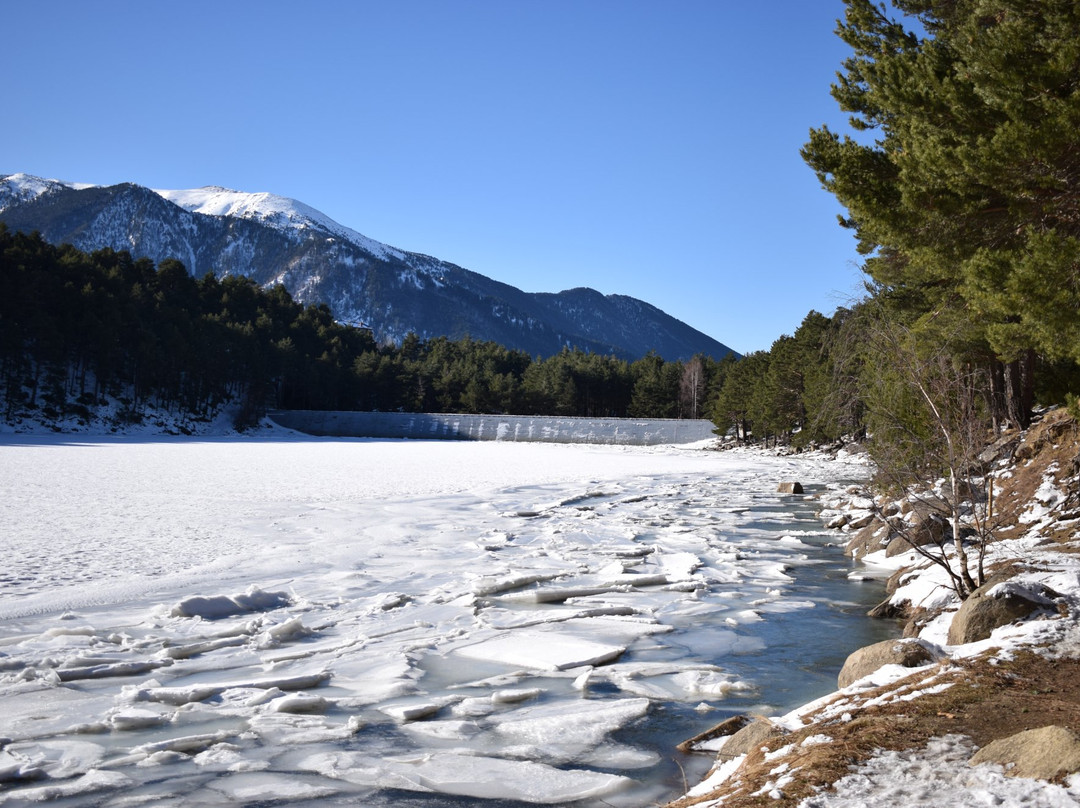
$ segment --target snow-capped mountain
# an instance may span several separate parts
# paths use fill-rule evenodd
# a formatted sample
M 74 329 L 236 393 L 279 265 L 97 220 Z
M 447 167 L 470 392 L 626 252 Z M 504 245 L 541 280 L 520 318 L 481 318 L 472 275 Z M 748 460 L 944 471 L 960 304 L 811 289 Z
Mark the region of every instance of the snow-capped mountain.
M 196 277 L 207 273 L 247 275 L 261 285 L 283 284 L 299 302 L 327 304 L 340 322 L 369 325 L 378 340 L 399 342 L 412 331 L 422 338 L 441 336 L 489 340 L 536 355 L 549 356 L 567 346 L 636 360 L 651 350 L 672 361 L 703 353 L 719 358 L 732 351 L 726 346 L 640 300 L 581 288 L 555 293 L 528 293 L 444 261 L 384 245 L 336 222 L 305 203 L 267 193 L 245 193 L 214 186 L 187 190 L 154 190 L 130 183 L 104 187 L 48 180 L 24 174 L 0 176 L 0 219 L 12 230 L 39 231 L 46 240 L 90 251 L 107 247 L 159 262 L 167 257 L 181 260 Z

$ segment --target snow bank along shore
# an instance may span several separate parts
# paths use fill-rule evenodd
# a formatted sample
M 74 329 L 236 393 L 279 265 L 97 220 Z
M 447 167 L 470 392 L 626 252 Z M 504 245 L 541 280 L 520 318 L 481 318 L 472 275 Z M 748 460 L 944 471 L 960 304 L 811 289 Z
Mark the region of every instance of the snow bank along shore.
M 889 597 L 873 613 L 906 621 L 902 637 L 853 652 L 838 679 L 839 690 L 783 715 L 739 717 L 717 727 L 690 746 L 718 755 L 712 772 L 670 808 L 690 806 L 798 805 L 802 808 L 835 808 L 861 806 L 1080 806 L 1080 427 L 1063 411 L 1052 411 L 1025 434 L 1003 439 L 991 451 L 999 540 L 989 547 L 986 584 L 962 603 L 949 587 L 946 572 L 920 555 L 886 522 L 900 520 L 925 532 L 934 527 L 911 501 L 875 502 L 857 488 L 825 502 L 824 522 L 849 534 L 848 553 L 888 578 Z
M 776 492 L 778 479 L 814 482 L 811 492 L 840 491 L 866 468 L 817 456 L 787 458 L 689 447 L 629 447 L 475 442 L 320 440 L 267 430 L 250 437 L 8 435 L 0 441 L 0 518 L 5 528 L 0 567 L 0 806 L 256 805 L 484 806 L 657 804 L 679 788 L 673 745 L 711 717 L 788 707 L 809 697 L 804 689 L 773 701 L 766 683 L 806 678 L 791 660 L 810 626 L 836 625 L 837 651 L 813 664 L 832 670 L 872 622 L 860 616 L 881 585 L 847 581 L 847 565 L 817 517 L 815 501 Z M 836 602 L 861 590 L 859 602 Z

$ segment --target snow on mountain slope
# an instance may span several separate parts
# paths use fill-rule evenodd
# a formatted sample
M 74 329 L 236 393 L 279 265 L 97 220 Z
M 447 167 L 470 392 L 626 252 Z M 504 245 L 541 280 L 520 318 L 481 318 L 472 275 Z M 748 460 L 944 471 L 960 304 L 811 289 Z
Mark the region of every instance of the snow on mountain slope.
M 0 212 L 12 206 L 29 202 L 45 194 L 65 188 L 79 189 L 93 186 L 62 182 L 57 180 L 46 179 L 23 173 L 0 176 Z
M 174 190 L 151 189 L 165 199 L 191 212 L 220 217 L 238 217 L 256 221 L 286 231 L 303 231 L 309 228 L 324 231 L 353 244 L 383 260 L 394 258 L 404 260 L 407 253 L 374 240 L 338 223 L 321 212 L 299 201 L 265 192 L 251 193 L 236 191 L 218 186 L 206 186 L 194 189 Z

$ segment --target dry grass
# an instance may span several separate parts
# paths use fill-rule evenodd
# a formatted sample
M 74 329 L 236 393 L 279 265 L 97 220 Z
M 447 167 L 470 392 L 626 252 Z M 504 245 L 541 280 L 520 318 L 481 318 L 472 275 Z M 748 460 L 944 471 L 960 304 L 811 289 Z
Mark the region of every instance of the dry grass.
M 1004 526 L 995 531 L 997 538 L 1005 541 L 1025 534 L 1030 527 L 1020 523 L 1019 518 L 1028 508 L 1049 470 L 1058 485 L 1070 491 L 1073 501 L 1065 505 L 1066 509 L 1080 507 L 1080 493 L 1077 489 L 1077 476 L 1080 472 L 1080 425 L 1064 410 L 1056 410 L 1045 415 L 1041 421 L 1031 428 L 1024 441 L 1017 449 L 1011 475 L 997 481 L 1001 490 L 996 502 L 996 522 Z M 1044 531 L 1043 537 L 1049 542 L 1062 544 L 1076 539 L 1077 523 L 1066 521 Z M 1060 547 L 1061 551 L 1075 552 L 1078 548 Z

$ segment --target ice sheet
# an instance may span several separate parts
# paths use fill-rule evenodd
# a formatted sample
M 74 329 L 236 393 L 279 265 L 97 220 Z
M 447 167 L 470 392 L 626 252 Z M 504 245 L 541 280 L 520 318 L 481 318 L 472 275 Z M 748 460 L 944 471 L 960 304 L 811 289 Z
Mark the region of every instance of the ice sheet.
M 636 804 L 662 797 L 646 782 L 662 757 L 644 743 L 651 718 L 742 697 L 756 685 L 731 669 L 768 647 L 769 622 L 812 610 L 813 602 L 789 596 L 796 568 L 809 562 L 807 540 L 780 541 L 801 532 L 776 490 L 776 479 L 828 480 L 852 472 L 819 459 L 787 459 L 695 449 L 327 440 L 135 440 L 4 436 L 0 445 L 0 515 L 9 541 L 0 549 L 0 736 L 12 739 L 0 760 L 1 799 L 24 801 L 106 792 L 115 800 L 240 805 L 278 799 L 393 805 L 395 789 L 517 804 Z

